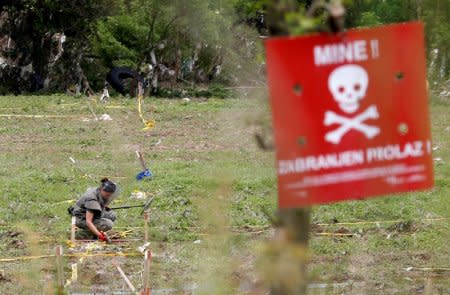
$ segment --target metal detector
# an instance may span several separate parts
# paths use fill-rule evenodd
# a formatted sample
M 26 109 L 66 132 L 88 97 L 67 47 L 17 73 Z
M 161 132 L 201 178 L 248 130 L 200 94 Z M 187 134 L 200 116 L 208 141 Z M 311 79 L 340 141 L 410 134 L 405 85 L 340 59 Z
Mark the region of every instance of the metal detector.
M 137 208 L 141 207 L 143 208 L 140 214 L 142 215 L 144 212 L 148 210 L 152 203 L 154 199 L 154 197 L 150 198 L 143 204 L 139 205 L 128 205 L 116 207 L 112 207 L 109 209 L 115 210 L 126 209 L 133 208 Z

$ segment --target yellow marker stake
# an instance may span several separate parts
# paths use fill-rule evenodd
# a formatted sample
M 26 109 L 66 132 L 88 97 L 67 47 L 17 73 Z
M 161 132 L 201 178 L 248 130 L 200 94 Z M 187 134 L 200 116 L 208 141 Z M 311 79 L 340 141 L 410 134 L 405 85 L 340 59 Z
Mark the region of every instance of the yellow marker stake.
M 156 122 L 153 119 L 149 120 L 145 120 L 142 109 L 143 101 L 144 100 L 143 93 L 142 83 L 140 81 L 138 84 L 138 109 L 139 115 L 145 127 L 143 129 L 144 131 L 149 130 L 155 127 Z

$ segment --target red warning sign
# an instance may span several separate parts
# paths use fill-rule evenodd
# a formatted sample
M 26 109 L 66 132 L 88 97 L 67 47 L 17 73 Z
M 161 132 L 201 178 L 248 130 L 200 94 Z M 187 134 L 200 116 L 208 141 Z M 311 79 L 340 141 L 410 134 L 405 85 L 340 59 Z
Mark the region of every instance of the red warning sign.
M 266 41 L 267 64 L 275 137 L 280 207 L 298 207 L 322 203 L 431 188 L 433 184 L 433 169 L 431 151 L 431 137 L 426 84 L 426 69 L 423 24 L 417 22 L 364 29 L 350 30 L 339 35 L 322 34 L 300 37 L 273 38 Z

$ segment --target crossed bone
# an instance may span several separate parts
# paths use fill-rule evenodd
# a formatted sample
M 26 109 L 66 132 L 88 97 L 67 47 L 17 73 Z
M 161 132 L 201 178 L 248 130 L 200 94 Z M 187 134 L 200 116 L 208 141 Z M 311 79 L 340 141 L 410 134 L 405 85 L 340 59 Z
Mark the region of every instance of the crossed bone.
M 325 136 L 325 140 L 334 144 L 338 144 L 343 136 L 349 131 L 353 129 L 362 132 L 366 137 L 370 139 L 376 136 L 381 130 L 377 127 L 368 125 L 363 122 L 369 119 L 375 119 L 379 118 L 379 114 L 376 106 L 371 104 L 365 111 L 358 115 L 352 118 L 343 117 L 331 111 L 325 112 L 324 125 L 327 126 L 334 124 L 340 124 L 340 127 L 332 131 L 328 132 Z

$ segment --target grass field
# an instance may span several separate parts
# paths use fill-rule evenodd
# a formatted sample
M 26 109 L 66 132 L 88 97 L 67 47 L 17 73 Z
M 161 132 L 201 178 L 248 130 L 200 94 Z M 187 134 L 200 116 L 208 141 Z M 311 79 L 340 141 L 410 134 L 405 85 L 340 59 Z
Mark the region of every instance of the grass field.
M 180 100 L 151 99 L 157 124 L 153 131 L 144 131 L 137 115 L 136 102 L 131 99 L 113 99 L 109 105 L 93 105 L 92 109 L 99 116 L 107 112 L 113 121 L 94 121 L 85 99 L 61 96 L 0 97 L 0 258 L 51 254 L 55 245 L 65 243 L 69 236 L 70 220 L 66 208 L 90 186 L 96 186 L 99 179 L 106 175 L 120 184 L 121 194 L 114 204 L 138 204 L 142 201 L 129 198 L 134 189 L 156 196 L 151 210 L 150 237 L 155 257 L 152 267 L 152 285 L 156 288 L 184 288 L 195 284 L 199 287 L 196 294 L 245 294 L 246 287 L 254 283 L 258 272 L 255 262 L 260 255 L 260 246 L 273 235 L 267 213 L 276 209 L 276 184 L 273 153 L 259 150 L 253 141 L 254 127 L 246 123 L 260 111 L 264 111 L 261 101 L 230 99 L 195 100 L 187 103 Z M 450 210 L 450 103 L 440 102 L 431 105 L 433 133 L 436 187 L 431 191 L 322 206 L 313 208 L 314 231 L 311 241 L 311 262 L 309 270 L 313 294 L 422 294 L 426 282 L 432 286 L 433 294 L 450 294 L 450 219 Z M 94 257 L 81 264 L 79 281 L 69 287 L 74 292 L 126 290 L 111 261 L 120 264 L 136 285 L 140 287 L 141 258 Z M 42 294 L 54 280 L 54 259 L 37 259 L 28 261 L 0 262 L 0 294 Z M 140 209 L 121 210 L 116 225 L 120 231 L 127 227 L 142 227 Z M 141 170 L 135 150 L 142 150 L 155 176 L 152 181 L 137 183 L 134 176 Z M 134 251 L 143 241 L 136 241 L 113 250 Z M 142 238 L 142 229 L 136 229 L 127 235 L 131 239 Z M 66 260 L 66 274 L 70 275 L 70 262 L 76 262 L 76 257 Z M 353 234 L 348 236 L 320 235 L 324 232 Z M 43 118 L 22 117 L 22 115 L 47 115 Z M 361 221 L 373 222 L 365 224 L 338 224 Z M 69 156 L 77 160 L 77 168 L 69 160 Z M 190 294 L 190 291 L 178 291 L 173 294 Z

